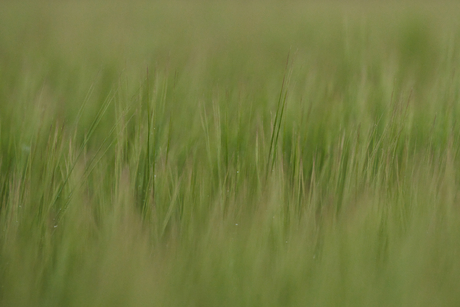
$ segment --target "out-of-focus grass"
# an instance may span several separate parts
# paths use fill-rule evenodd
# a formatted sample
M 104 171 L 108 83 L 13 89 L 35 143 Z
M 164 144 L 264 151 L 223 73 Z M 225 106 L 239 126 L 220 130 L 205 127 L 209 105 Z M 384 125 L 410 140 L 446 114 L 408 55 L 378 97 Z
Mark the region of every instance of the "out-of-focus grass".
M 460 302 L 460 267 L 459 156 L 460 32 L 456 3 L 430 4 L 314 4 L 270 2 L 233 3 L 229 2 L 54 2 L 0 3 L 0 305 L 10 306 L 457 306 Z

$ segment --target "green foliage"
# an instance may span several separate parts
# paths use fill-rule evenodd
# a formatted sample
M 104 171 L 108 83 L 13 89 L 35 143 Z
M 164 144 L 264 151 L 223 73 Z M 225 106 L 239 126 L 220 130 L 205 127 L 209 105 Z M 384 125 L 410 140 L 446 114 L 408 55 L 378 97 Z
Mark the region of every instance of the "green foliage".
M 359 6 L 355 3 L 337 6 L 279 2 L 220 3 L 202 2 L 40 2 L 0 4 L 0 306 L 450 306 L 458 306 L 460 281 L 459 135 L 460 59 L 460 33 L 454 3 L 446 3 L 442 9 L 428 4 Z

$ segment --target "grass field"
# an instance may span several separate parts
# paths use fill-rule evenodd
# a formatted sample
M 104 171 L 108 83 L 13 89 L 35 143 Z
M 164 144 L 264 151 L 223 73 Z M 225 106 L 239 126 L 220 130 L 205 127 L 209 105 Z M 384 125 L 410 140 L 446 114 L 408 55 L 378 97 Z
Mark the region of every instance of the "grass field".
M 460 6 L 454 2 L 390 4 L 380 2 L 304 3 L 300 1 L 195 1 L 132 2 L 100 1 L 3 1 L 0 10 L 0 306 L 460 306 Z

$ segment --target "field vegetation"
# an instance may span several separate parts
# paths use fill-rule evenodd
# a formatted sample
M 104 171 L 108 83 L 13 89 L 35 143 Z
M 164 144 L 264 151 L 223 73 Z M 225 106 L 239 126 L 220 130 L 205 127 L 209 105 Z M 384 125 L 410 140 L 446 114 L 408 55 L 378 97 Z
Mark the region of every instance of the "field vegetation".
M 385 3 L 381 2 L 311 3 L 296 1 L 183 1 L 144 2 L 100 1 L 1 1 L 0 7 L 0 306 L 416 306 L 460 306 L 460 39 L 459 4 L 452 2 Z

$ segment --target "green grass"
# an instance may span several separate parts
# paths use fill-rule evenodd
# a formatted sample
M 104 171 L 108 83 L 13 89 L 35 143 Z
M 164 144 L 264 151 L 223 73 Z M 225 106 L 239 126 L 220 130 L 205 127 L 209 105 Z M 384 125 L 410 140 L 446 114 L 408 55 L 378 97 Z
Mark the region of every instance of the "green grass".
M 241 3 L 201 1 L 175 2 L 75 2 L 32 1 L 23 3 L 1 2 L 0 11 L 0 306 L 429 306 L 460 306 L 460 266 L 460 28 L 457 3 L 366 4 L 358 2 L 321 4 L 270 1 Z

